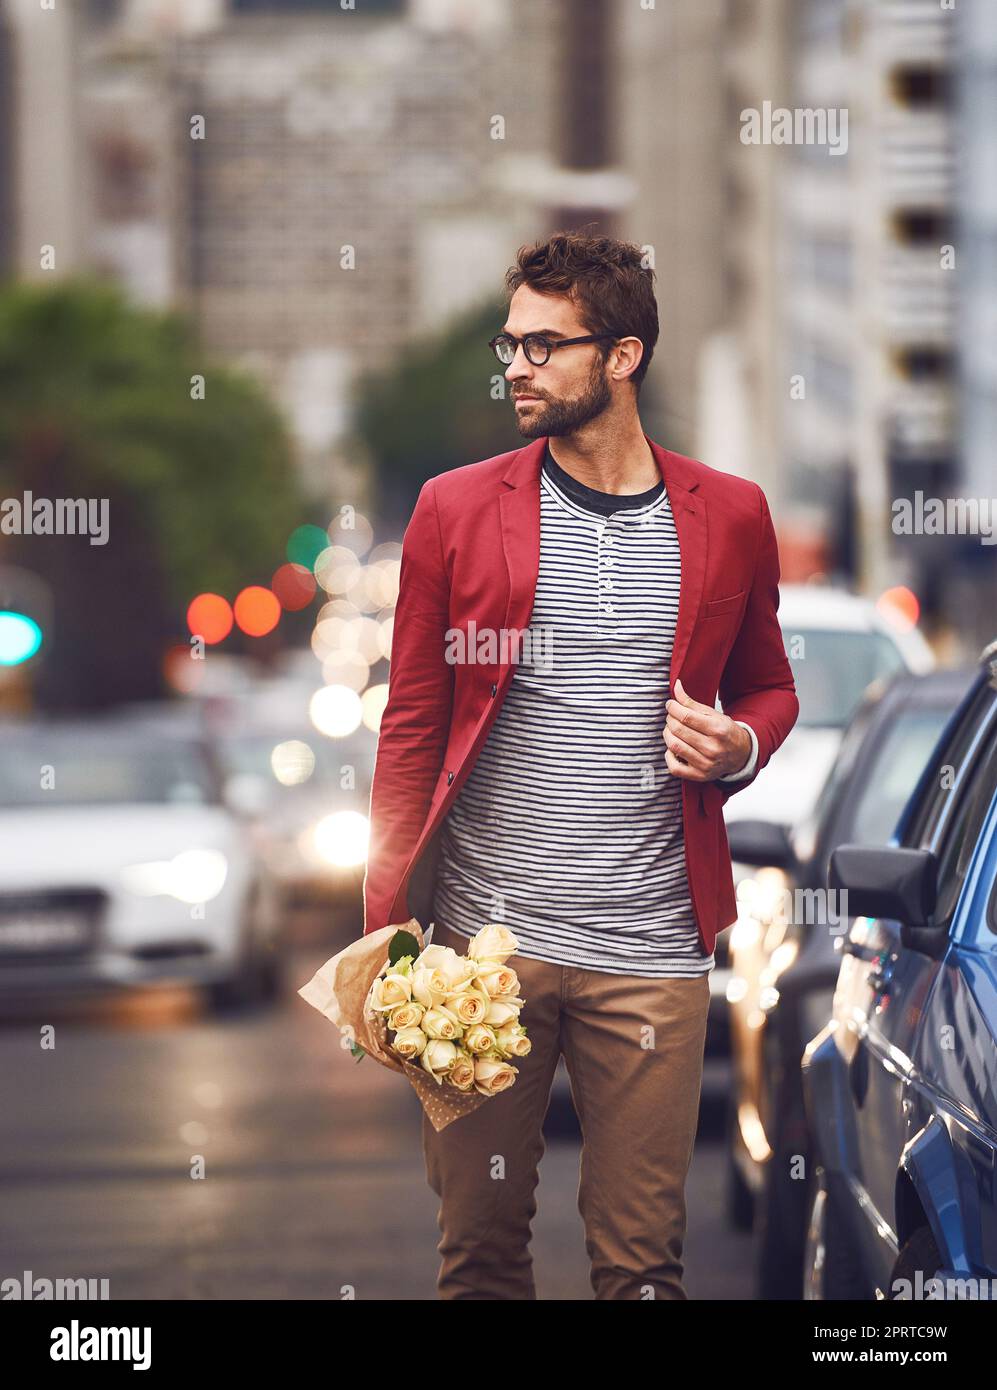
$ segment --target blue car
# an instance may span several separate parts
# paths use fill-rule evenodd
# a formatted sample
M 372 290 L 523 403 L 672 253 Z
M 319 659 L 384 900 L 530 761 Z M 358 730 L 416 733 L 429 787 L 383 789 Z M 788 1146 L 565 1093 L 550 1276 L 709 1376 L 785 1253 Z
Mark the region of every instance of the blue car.
M 997 641 L 984 651 L 978 676 L 943 731 L 886 848 L 840 844 L 831 855 L 827 884 L 848 928 L 838 939 L 842 956 L 831 1020 L 808 1044 L 801 1062 L 806 1112 L 815 1147 L 804 1269 L 804 1297 L 833 1299 L 997 1297 L 997 745 Z

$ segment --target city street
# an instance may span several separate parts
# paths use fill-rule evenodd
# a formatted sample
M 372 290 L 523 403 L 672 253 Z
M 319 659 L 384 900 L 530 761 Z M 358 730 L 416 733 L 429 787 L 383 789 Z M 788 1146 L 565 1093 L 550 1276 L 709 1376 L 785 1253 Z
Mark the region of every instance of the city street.
M 684 1294 L 694 1304 L 720 1302 L 735 1372 L 749 1337 L 729 1336 L 733 1305 L 798 1304 L 779 1320 L 779 1362 L 796 1370 L 783 1324 L 798 1323 L 803 1360 L 902 1361 L 945 1359 L 903 1303 L 997 1299 L 997 509 L 993 491 L 997 401 L 997 2 L 930 0 L 361 0 L 12 0 L 0 8 L 0 1298 L 43 1302 L 15 1321 L 26 1338 L 51 1297 L 107 1298 L 121 1327 L 34 1338 L 38 1360 L 110 1361 L 141 1327 L 128 1302 L 184 1327 L 165 1354 L 189 1359 L 192 1323 L 207 1320 L 220 1370 L 262 1369 L 262 1335 L 223 1332 L 224 1302 L 282 1303 L 438 1301 L 441 1198 L 426 1179 L 422 1090 L 347 1042 L 376 1050 L 367 1002 L 384 1017 L 384 1048 L 494 1108 L 454 1121 L 433 1172 L 448 1211 L 469 1204 L 473 1266 L 514 1222 L 524 1172 L 509 1137 L 540 1124 L 544 1050 L 561 1037 L 588 1132 L 584 1189 L 601 1301 L 628 1301 L 642 1272 L 660 1298 L 675 1290 L 675 1190 L 685 1175 Z M 562 1057 L 549 1096 L 531 1248 L 538 1301 L 595 1300 L 579 1198 L 583 1139 Z M 324 1368 L 328 1339 L 273 1343 Z M 366 928 L 368 934 L 304 1000 L 299 991 Z
M 313 944 L 295 951 L 282 1004 L 262 1014 L 222 1020 L 205 1014 L 198 1000 L 182 990 L 128 996 L 115 1003 L 43 1009 L 0 1025 L 0 1109 L 4 1126 L 0 1178 L 6 1197 L 0 1222 L 1 1277 L 107 1277 L 112 1299 L 335 1299 L 350 1285 L 359 1299 L 434 1299 L 438 1203 L 425 1181 L 420 1154 L 420 1106 L 404 1081 L 368 1060 L 355 1063 L 339 1051 L 336 1030 L 293 993 L 336 948 Z M 751 1298 L 750 1238 L 730 1231 L 724 1219 L 722 1125 L 726 1064 L 709 1060 L 705 1079 L 700 1131 L 688 1190 L 687 1291 L 692 1299 Z M 558 1086 L 550 1113 L 533 1246 L 539 1295 L 542 1299 L 591 1299 L 580 1217 L 577 1212 L 578 1136 Z M 45 1024 L 55 1026 L 55 1049 L 38 1046 Z M 201 1154 L 205 1178 L 190 1177 Z

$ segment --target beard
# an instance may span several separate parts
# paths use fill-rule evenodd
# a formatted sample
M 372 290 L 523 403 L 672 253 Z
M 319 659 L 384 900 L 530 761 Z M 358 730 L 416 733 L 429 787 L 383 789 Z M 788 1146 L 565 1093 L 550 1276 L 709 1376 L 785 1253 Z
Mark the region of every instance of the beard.
M 603 363 L 600 357 L 594 365 L 582 395 L 574 400 L 541 399 L 526 418 L 516 410 L 517 428 L 523 437 L 533 439 L 545 436 L 559 437 L 573 433 L 604 411 L 611 404 L 611 393 L 603 372 Z

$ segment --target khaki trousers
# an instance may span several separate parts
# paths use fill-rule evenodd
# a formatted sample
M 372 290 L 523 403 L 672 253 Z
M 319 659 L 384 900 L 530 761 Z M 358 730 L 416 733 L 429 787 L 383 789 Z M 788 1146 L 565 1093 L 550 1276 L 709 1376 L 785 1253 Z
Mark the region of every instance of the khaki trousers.
M 544 1140 L 542 1126 L 559 1057 L 563 1052 L 583 1136 L 578 1204 L 583 1219 L 591 1282 L 597 1299 L 684 1299 L 682 1253 L 686 1227 L 685 1186 L 697 1128 L 709 999 L 709 976 L 653 980 L 556 965 L 515 955 L 508 962 L 517 971 L 525 1004 L 521 1017 L 533 1046 L 529 1055 L 514 1062 L 520 1072 L 513 1086 L 437 1133 L 423 1115 L 423 1148 L 429 1184 L 441 1200 L 438 1291 L 440 1299 L 536 1299 L 529 1245 Z M 468 940 L 437 921 L 431 941 L 465 954 Z

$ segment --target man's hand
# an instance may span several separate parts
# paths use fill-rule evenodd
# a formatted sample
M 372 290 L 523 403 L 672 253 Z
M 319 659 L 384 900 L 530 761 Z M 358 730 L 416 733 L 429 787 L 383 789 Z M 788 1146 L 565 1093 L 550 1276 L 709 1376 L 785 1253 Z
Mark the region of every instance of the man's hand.
M 666 702 L 667 716 L 663 737 L 666 744 L 666 764 L 672 774 L 693 781 L 709 781 L 741 769 L 746 763 L 752 751 L 751 737 L 741 725 L 712 707 L 700 703 L 689 697 L 680 680 L 676 678 L 673 698 Z

